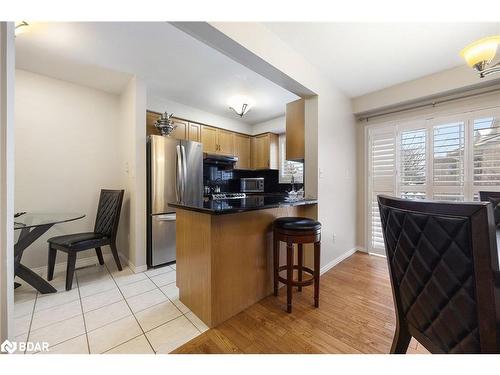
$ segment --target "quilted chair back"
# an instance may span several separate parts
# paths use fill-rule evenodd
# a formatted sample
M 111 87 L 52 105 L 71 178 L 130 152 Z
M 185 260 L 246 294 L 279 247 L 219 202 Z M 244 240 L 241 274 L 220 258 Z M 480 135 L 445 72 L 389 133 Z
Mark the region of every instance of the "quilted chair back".
M 108 190 L 102 189 L 100 195 L 100 196 L 95 224 L 94 232 L 102 234 L 110 238 L 114 241 L 116 238 L 117 231 L 120 215 L 124 192 L 124 190 Z
M 479 191 L 480 200 L 482 201 L 489 202 L 492 204 L 494 216 L 495 224 L 498 227 L 500 223 L 500 192 Z
M 405 330 L 432 353 L 499 353 L 495 297 L 495 280 L 494 271 L 498 271 L 498 259 L 492 210 L 488 203 L 450 203 L 406 200 L 379 195 L 378 200 L 386 252 L 397 318 L 397 332 L 401 329 Z

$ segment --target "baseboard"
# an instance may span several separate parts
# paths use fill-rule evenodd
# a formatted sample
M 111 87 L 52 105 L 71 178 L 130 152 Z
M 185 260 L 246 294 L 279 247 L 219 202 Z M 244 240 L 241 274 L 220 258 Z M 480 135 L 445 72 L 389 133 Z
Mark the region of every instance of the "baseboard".
M 357 251 L 364 251 L 360 248 L 356 247 L 342 254 L 325 265 L 320 269 L 320 274 L 323 274 L 328 271 L 341 262 L 352 255 Z
M 99 264 L 97 256 L 88 256 L 90 257 L 77 258 L 75 266 L 76 269 L 81 268 L 93 266 L 97 266 Z M 60 262 L 55 264 L 55 269 L 54 267 L 55 272 L 62 272 L 66 271 L 67 262 Z M 42 267 L 31 268 L 32 271 L 40 275 L 45 275 L 47 271 L 47 266 L 40 266 Z M 108 253 L 104 253 L 103 256 L 105 263 L 110 261 L 114 262 L 112 254 Z M 127 258 L 120 253 L 119 255 L 121 263 L 129 265 L 130 263 Z
M 135 273 L 139 273 L 143 272 L 147 270 L 147 265 L 137 266 L 130 261 L 128 263 L 129 268 Z

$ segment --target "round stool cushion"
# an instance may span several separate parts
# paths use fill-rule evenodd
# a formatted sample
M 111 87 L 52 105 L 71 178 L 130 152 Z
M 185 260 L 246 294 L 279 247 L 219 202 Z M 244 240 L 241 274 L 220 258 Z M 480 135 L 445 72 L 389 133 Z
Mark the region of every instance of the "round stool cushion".
M 303 231 L 317 231 L 321 229 L 321 223 L 312 219 L 301 217 L 284 217 L 274 220 L 274 228 L 277 229 Z

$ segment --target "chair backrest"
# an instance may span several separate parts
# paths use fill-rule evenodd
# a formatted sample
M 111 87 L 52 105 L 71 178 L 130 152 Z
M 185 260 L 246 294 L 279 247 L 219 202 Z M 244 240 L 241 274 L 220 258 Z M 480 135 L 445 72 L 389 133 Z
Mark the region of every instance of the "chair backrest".
M 379 195 L 378 201 L 398 327 L 403 327 L 425 347 L 433 353 L 499 353 L 499 333 L 496 328 L 498 307 L 495 301 L 495 278 L 494 271 L 498 272 L 498 258 L 492 209 L 490 203 L 449 203 L 425 201 L 414 201 Z
M 494 216 L 495 225 L 498 226 L 500 223 L 500 192 L 481 191 L 480 190 L 479 195 L 481 201 L 489 202 L 492 204 Z
M 124 190 L 111 190 L 101 189 L 94 230 L 94 232 L 105 235 L 114 241 L 116 237 L 120 215 L 124 192 Z

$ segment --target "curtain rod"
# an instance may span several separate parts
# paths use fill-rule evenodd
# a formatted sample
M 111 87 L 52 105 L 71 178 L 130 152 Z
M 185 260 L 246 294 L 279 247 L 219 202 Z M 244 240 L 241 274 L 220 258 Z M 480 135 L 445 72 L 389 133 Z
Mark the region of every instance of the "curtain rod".
M 403 112 L 429 107 L 434 107 L 437 105 L 458 100 L 465 99 L 476 96 L 488 94 L 498 92 L 500 92 L 500 86 L 489 90 L 467 94 L 439 100 L 433 100 L 429 102 L 401 108 L 390 111 L 375 113 L 371 115 L 360 116 L 358 119 L 360 121 L 367 121 L 367 122 L 371 119 L 375 118 Z

